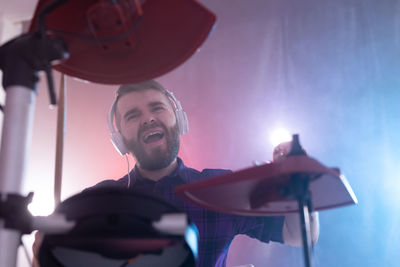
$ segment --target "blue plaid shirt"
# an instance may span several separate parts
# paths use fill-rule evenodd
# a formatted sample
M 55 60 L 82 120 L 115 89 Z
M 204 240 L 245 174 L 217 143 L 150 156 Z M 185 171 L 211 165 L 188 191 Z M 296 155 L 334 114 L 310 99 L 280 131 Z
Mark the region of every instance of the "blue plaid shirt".
M 229 246 L 236 234 L 244 234 L 264 242 L 275 241 L 283 243 L 282 230 L 284 218 L 280 216 L 274 217 L 251 217 L 234 215 L 211 211 L 193 205 L 183 201 L 174 194 L 174 188 L 180 185 L 223 174 L 231 171 L 228 170 L 216 169 L 205 169 L 201 172 L 185 166 L 180 158 L 178 158 L 178 166 L 174 172 L 156 182 L 146 178 L 142 177 L 136 168 L 130 173 L 131 177 L 131 187 L 147 192 L 154 193 L 163 197 L 177 206 L 183 208 L 190 218 L 196 225 L 199 231 L 199 257 L 197 263 L 198 267 L 225 267 Z M 126 175 L 118 180 L 107 180 L 100 183 L 94 187 L 103 186 L 108 186 L 127 187 L 128 183 L 128 176 Z

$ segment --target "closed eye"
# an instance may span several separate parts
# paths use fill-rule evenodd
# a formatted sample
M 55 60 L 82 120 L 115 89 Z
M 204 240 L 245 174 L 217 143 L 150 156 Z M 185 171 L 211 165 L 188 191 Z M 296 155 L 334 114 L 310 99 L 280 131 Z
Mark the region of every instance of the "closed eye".
M 161 111 L 165 109 L 163 106 L 156 106 L 152 108 L 152 111 L 155 112 Z
M 125 120 L 129 121 L 130 120 L 139 118 L 140 114 L 141 114 L 139 110 L 135 109 L 128 111 L 124 116 Z
M 151 112 L 158 113 L 163 111 L 167 109 L 167 104 L 160 101 L 155 101 L 148 104 L 148 105 Z
M 126 120 L 130 120 L 135 119 L 139 117 L 139 114 L 132 114 L 128 116 L 127 115 Z

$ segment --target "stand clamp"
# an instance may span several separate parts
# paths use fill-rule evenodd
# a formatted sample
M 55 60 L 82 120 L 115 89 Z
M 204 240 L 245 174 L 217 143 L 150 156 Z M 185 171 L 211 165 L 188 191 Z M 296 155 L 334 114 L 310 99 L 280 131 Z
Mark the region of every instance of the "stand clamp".
M 32 216 L 29 212 L 27 208 L 28 204 L 32 202 L 33 194 L 31 191 L 26 197 L 16 194 L 5 194 L 7 193 L 0 194 L 0 218 L 3 223 L 3 227 L 6 228 L 20 231 L 23 234 L 30 234 L 32 231 Z
M 24 34 L 6 43 L 0 47 L 0 68 L 3 72 L 3 87 L 7 88 L 11 86 L 22 86 L 30 89 L 36 91 L 36 86 L 39 79 L 38 74 L 39 71 L 45 71 L 47 79 L 50 96 L 52 105 L 56 103 L 54 91 L 54 85 L 51 68 L 51 63 L 57 60 L 65 59 L 69 57 L 67 46 L 64 40 L 57 38 L 50 38 L 43 36 L 38 32 L 34 32 L 32 33 Z

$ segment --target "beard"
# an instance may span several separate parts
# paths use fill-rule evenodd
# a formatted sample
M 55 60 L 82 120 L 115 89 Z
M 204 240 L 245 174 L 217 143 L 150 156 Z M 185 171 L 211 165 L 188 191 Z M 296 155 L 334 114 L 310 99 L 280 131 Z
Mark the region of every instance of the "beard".
M 179 136 L 179 132 L 177 124 L 173 127 L 168 129 L 165 125 L 159 123 L 156 125 L 152 125 L 152 127 L 162 127 L 164 131 L 164 138 L 166 138 L 166 147 L 162 146 L 156 147 L 152 149 L 149 153 L 145 151 L 143 144 L 140 141 L 128 140 L 124 138 L 124 142 L 129 150 L 131 151 L 136 161 L 142 169 L 151 171 L 158 170 L 162 169 L 168 166 L 174 161 L 178 154 L 180 143 Z M 142 131 L 149 129 L 147 128 L 145 129 L 140 129 L 136 140 L 141 140 L 140 137 Z

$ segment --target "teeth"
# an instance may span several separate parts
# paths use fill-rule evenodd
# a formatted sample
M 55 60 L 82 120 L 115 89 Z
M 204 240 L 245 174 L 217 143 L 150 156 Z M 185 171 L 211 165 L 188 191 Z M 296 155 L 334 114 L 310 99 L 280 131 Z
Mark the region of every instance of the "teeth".
M 144 139 L 146 140 L 150 137 L 154 135 L 160 134 L 161 135 L 162 134 L 161 131 L 154 131 L 156 132 L 152 132 L 146 135 Z

